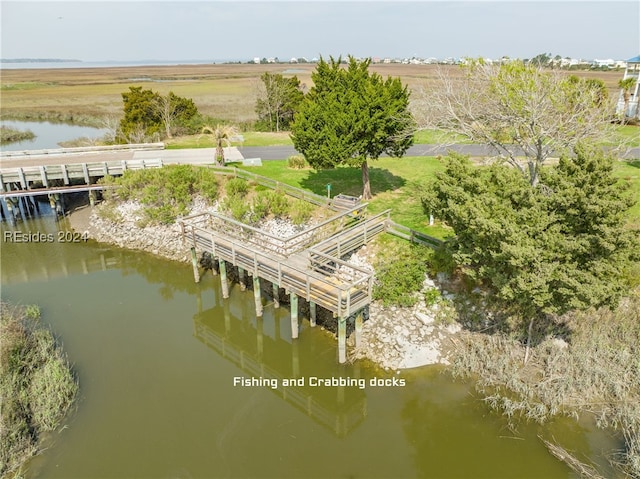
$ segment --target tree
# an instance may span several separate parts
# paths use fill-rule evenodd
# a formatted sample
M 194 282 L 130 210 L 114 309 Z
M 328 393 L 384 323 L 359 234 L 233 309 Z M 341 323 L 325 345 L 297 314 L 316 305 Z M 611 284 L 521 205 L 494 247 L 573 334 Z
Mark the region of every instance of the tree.
M 303 98 L 303 92 L 299 79 L 295 76 L 291 78 L 286 78 L 281 74 L 274 74 L 266 72 L 260 78 L 261 82 L 258 87 L 258 98 L 256 104 L 256 112 L 258 115 L 258 125 L 270 131 L 279 131 L 283 129 L 287 130 L 293 119 L 294 114 Z
M 610 118 L 613 108 L 602 82 L 592 79 L 580 79 L 517 61 L 495 67 L 479 61 L 471 61 L 464 69 L 462 77 L 441 73 L 439 84 L 432 90 L 424 93 L 415 106 L 415 115 L 421 128 L 438 129 L 459 134 L 475 142 L 490 145 L 498 155 L 520 171 L 533 186 L 538 184 L 541 166 L 550 157 L 572 149 L 580 142 L 608 139 L 611 131 Z
M 364 199 L 371 199 L 368 161 L 377 159 L 384 153 L 394 157 L 401 157 L 412 143 L 412 136 L 406 133 L 413 127 L 412 116 L 408 109 L 409 91 L 397 77 L 384 79 L 379 75 L 368 71 L 370 60 L 358 61 L 350 56 L 346 69 L 340 66 L 341 58 L 331 58 L 329 64 L 321 58 L 312 75 L 314 85 L 304 99 L 294 117 L 291 136 L 296 149 L 301 152 L 312 167 L 329 169 L 342 165 L 361 167 Z
M 171 137 L 173 128 L 181 126 L 186 127 L 191 120 L 198 115 L 198 111 L 192 100 L 180 97 L 170 92 L 165 97 L 151 90 L 144 90 L 140 87 L 129 87 L 129 91 L 122 94 L 124 115 L 120 123 L 120 132 L 126 142 L 132 138 L 136 139 L 154 137 Z
M 214 127 L 208 126 L 209 125 L 203 127 L 201 133 L 204 134 L 209 134 L 213 135 L 216 146 L 216 162 L 218 166 L 224 166 L 225 163 L 224 152 L 223 148 L 231 145 L 232 138 L 238 134 L 238 130 L 235 126 L 218 124 Z
M 181 98 L 170 91 L 166 96 L 157 95 L 156 99 L 155 110 L 164 126 L 166 138 L 172 138 L 173 129 L 177 126 L 186 126 L 189 121 L 198 115 L 197 108 L 191 99 Z
M 630 77 L 618 81 L 618 85 L 622 90 L 624 103 L 624 107 L 622 115 L 623 122 L 627 122 L 627 115 L 631 93 L 632 90 L 635 86 L 637 79 Z
M 599 306 L 614 306 L 628 287 L 625 274 L 632 262 L 640 260 L 637 231 L 627 227 L 625 213 L 634 203 L 613 174 L 613 159 L 604 155 L 601 149 L 577 146 L 574 157 L 561 156 L 558 165 L 541 170 L 541 178 L 546 188 L 534 188 L 516 169 L 496 164 L 486 168 L 475 167 L 463 156 L 453 154 L 449 156 L 444 172 L 439 173 L 425 202 L 454 230 L 456 236 L 447 243 L 462 274 L 484 283 L 505 304 L 529 323 L 527 345 L 529 345 L 534 320 L 546 315 Z

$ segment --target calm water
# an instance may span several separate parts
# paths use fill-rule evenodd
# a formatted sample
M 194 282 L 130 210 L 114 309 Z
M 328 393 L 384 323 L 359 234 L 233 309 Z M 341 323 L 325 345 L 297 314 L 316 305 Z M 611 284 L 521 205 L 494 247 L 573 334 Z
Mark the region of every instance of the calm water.
M 567 420 L 543 428 L 521 424 L 514 433 L 498 416 L 488 411 L 466 384 L 454 382 L 437 367 L 426 367 L 397 375 L 382 372 L 364 364 L 337 366 L 336 342 L 332 336 L 304 320 L 299 340 L 291 341 L 288 308 L 266 304 L 262 321 L 254 317 L 253 294 L 234 285 L 229 300 L 221 299 L 219 279 L 207 274 L 200 284 L 194 284 L 191 267 L 94 243 L 66 243 L 58 241 L 57 230 L 67 226 L 48 217 L 21 223 L 17 228 L 24 232 L 53 233 L 53 243 L 16 243 L 5 233 L 15 231 L 2 224 L 2 299 L 41 307 L 43 320 L 59 335 L 80 379 L 80 397 L 76 411 L 68 417 L 63 431 L 53 435 L 51 447 L 30 463 L 27 477 L 70 478 L 324 477 L 329 478 L 571 478 L 575 475 L 548 453 L 537 436 L 554 437 L 575 451 L 595 458 L 616 445 L 606 434 Z M 310 387 L 311 378 L 405 379 L 405 387 Z M 277 388 L 234 386 L 234 377 L 277 379 Z M 296 378 L 307 384 L 299 387 L 282 387 L 282 378 Z
M 60 148 L 59 143 L 84 137 L 95 139 L 102 137 L 106 132 L 106 130 L 97 128 L 46 122 L 3 121 L 2 121 L 2 125 L 23 131 L 28 130 L 32 131 L 36 136 L 33 140 L 28 140 L 2 145 L 1 150 L 6 151 L 28 150 Z

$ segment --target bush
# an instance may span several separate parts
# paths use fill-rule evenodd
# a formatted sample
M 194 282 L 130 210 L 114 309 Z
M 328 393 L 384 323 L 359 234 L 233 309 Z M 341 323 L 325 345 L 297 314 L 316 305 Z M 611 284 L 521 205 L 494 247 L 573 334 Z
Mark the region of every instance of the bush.
M 240 178 L 233 178 L 228 180 L 225 186 L 225 191 L 226 189 L 227 196 L 239 196 L 241 197 L 246 195 L 248 191 L 249 187 L 248 183 L 244 179 Z
M 279 217 L 283 217 L 289 215 L 289 202 L 285 194 L 281 192 L 277 191 L 271 191 L 269 196 L 270 202 L 270 211 L 274 216 Z
M 312 205 L 305 201 L 295 199 L 289 207 L 289 215 L 292 222 L 296 225 L 301 225 L 305 223 L 310 219 L 314 209 Z
M 209 170 L 189 165 L 169 165 L 160 169 L 128 170 L 120 177 L 116 179 L 104 177 L 104 184 L 113 184 L 117 186 L 115 194 L 108 194 L 112 197 L 116 196 L 122 200 L 136 200 L 144 205 L 142 224 L 153 223 L 169 224 L 188 212 L 196 192 L 213 202 L 218 196 L 218 182 L 214 173 Z
M 306 163 L 304 156 L 300 155 L 293 155 L 288 157 L 287 162 L 287 167 L 293 169 L 303 169 L 307 166 Z
M 428 267 L 428 261 L 431 256 L 430 249 L 422 246 L 396 243 L 389 248 L 385 248 L 375 268 L 377 272 L 376 277 L 376 283 L 373 290 L 373 299 L 381 300 L 385 306 L 394 305 L 405 307 L 412 306 L 420 299 L 416 293 L 421 290 Z
M 232 218 L 236 220 L 241 221 L 250 213 L 250 205 L 246 202 L 244 198 L 236 195 L 231 195 L 233 196 L 228 196 L 223 200 L 221 205 L 222 209 L 228 213 Z

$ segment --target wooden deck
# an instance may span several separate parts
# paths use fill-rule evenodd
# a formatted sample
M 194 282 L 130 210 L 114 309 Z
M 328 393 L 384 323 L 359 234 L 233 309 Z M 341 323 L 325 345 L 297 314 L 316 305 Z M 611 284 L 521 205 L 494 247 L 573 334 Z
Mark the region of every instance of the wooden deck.
M 347 253 L 384 231 L 385 214 L 379 215 L 371 220 L 352 222 L 346 221 L 353 212 L 348 210 L 311 229 L 288 238 L 279 238 L 220 215 L 207 214 L 189 218 L 193 223 L 183 223 L 183 231 L 196 250 L 210 253 L 214 258 L 224 260 L 256 277 L 262 278 L 332 312 L 340 318 L 346 318 L 370 304 L 374 276 L 371 272 L 343 261 L 335 252 Z M 329 236 L 323 249 L 314 250 L 317 241 Z

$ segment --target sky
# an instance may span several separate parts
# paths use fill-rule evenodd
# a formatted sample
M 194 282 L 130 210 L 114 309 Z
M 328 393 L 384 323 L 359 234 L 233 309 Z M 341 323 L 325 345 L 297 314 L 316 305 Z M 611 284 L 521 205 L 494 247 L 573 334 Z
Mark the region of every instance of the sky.
M 294 57 L 344 56 L 392 58 L 437 57 L 530 58 L 541 53 L 587 59 L 627 59 L 640 54 L 640 1 L 492 1 L 297 1 L 91 1 L 0 1 L 1 30 L 0 56 L 5 59 L 18 58 L 57 58 L 87 61 L 188 60 L 234 60 L 247 61 L 256 57 L 277 57 L 282 61 Z

